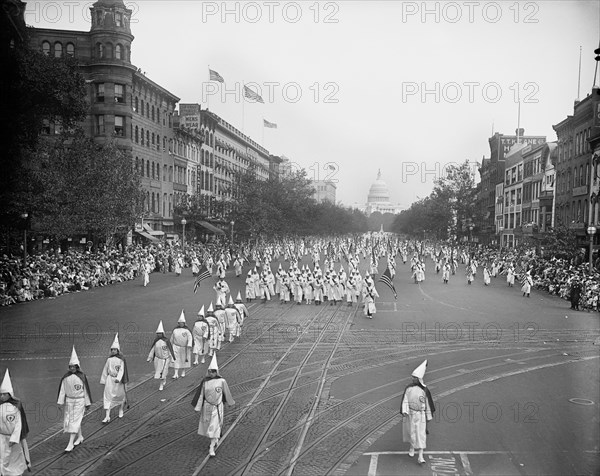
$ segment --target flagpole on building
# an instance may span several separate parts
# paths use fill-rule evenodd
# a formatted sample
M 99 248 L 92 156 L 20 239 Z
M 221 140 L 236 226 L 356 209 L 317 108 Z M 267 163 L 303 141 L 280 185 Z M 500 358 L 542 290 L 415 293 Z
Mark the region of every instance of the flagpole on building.
M 242 99 L 241 97 L 242 103 L 242 133 L 244 133 L 244 111 L 245 95 L 243 89 L 242 92 Z M 242 85 L 243 87 L 242 90 L 244 87 L 244 81 L 242 81 Z
M 261 144 L 265 149 L 267 148 L 265 144 L 264 137 L 265 133 L 265 129 L 264 118 L 263 120 L 262 137 L 262 144 Z
M 209 110 L 210 104 L 210 95 L 208 95 L 207 100 L 207 110 Z M 210 80 L 210 65 L 208 65 L 209 73 L 209 82 Z

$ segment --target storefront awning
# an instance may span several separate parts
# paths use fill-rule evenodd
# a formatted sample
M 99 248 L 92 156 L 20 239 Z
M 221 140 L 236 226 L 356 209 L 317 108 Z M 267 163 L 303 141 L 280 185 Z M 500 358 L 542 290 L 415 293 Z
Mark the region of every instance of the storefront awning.
M 162 224 L 164 226 L 174 226 L 174 222 L 170 221 L 163 221 Z
M 207 222 L 203 221 L 196 221 L 196 223 L 210 231 L 215 234 L 225 234 L 224 231 Z
M 153 242 L 159 242 L 161 241 L 157 238 L 144 231 L 137 231 L 136 229 L 136 233 Z

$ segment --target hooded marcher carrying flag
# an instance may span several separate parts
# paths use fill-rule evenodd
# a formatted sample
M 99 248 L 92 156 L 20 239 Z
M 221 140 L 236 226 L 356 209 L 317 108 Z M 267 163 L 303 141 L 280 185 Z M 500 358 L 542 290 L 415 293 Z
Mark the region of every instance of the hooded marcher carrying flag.
M 27 468 L 31 472 L 31 466 L 28 445 L 26 440 L 29 430 L 25 412 L 22 404 L 19 400 L 15 399 L 14 392 L 8 368 L 7 368 L 0 387 L 0 474 L 4 475 L 23 474 Z
M 378 281 L 383 283 L 386 285 L 393 291 L 395 299 L 397 299 L 397 294 L 394 286 L 392 280 L 391 274 L 389 268 L 386 268 L 384 272 Z
M 202 281 L 210 277 L 211 275 L 206 266 L 203 266 L 200 270 L 195 280 L 193 289 L 194 293 L 196 293 L 199 286 Z
M 91 394 L 86 376 L 80 369 L 80 362 L 73 345 L 71 357 L 68 365 L 70 370 L 62 377 L 59 385 L 58 398 L 57 403 L 64 406 L 63 433 L 70 433 L 70 440 L 65 451 L 70 452 L 76 446 L 83 442 L 83 438 L 81 430 L 81 425 L 85 410 L 91 405 L 92 401 Z
M 153 361 L 155 373 L 153 378 L 162 380 L 160 384 L 159 391 L 162 391 L 166 382 L 170 362 L 175 359 L 173 348 L 171 342 L 166 338 L 162 321 L 161 319 L 156 331 L 156 336 L 149 353 L 147 360 L 148 362 Z
M 209 452 L 209 456 L 215 456 L 215 448 L 218 444 L 221 437 L 224 418 L 224 402 L 231 406 L 235 404 L 225 379 L 219 375 L 216 353 L 214 354 L 206 376 L 201 382 L 196 392 L 192 401 L 192 405 L 196 411 L 200 412 L 200 416 L 198 434 L 204 436 L 211 438 L 211 442 Z
M 403 442 L 410 442 L 409 456 L 414 456 L 414 450 L 419 449 L 418 460 L 420 464 L 425 463 L 423 455 L 423 451 L 426 447 L 427 421 L 430 421 L 435 410 L 431 394 L 423 382 L 423 378 L 426 370 L 427 360 L 425 360 L 413 371 L 412 376 L 413 380 L 411 384 L 406 387 L 402 400 L 401 407 L 401 411 L 403 415 Z
M 126 362 L 124 356 L 121 354 L 119 341 L 117 333 L 110 349 L 111 355 L 108 357 L 102 372 L 100 383 L 105 385 L 103 398 L 106 415 L 103 423 L 110 423 L 110 410 L 114 407 L 119 406 L 119 418 L 122 418 L 125 405 L 127 402 L 126 387 L 125 385 L 129 382 Z

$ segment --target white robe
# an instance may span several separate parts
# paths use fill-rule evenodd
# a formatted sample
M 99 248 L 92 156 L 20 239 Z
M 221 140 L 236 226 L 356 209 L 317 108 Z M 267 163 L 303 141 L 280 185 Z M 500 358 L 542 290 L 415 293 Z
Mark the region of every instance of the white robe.
M 91 401 L 84 384 L 78 376 L 73 374 L 68 376 L 62 380 L 57 404 L 64 405 L 63 432 L 68 433 L 78 433 L 80 429 L 86 406 L 91 405 Z
M 191 353 L 193 341 L 191 332 L 186 328 L 182 327 L 178 327 L 173 330 L 170 338 L 173 348 L 175 359 L 170 363 L 170 367 L 176 369 L 185 369 L 191 367 Z
M 201 412 L 199 423 L 198 434 L 204 436 L 211 438 L 220 438 L 221 436 L 223 421 L 223 396 L 229 405 L 234 405 L 235 403 L 231 395 L 229 388 L 225 379 L 221 378 L 214 378 L 205 382 L 200 394 L 199 399 L 195 407 L 195 411 Z
M 197 320 L 194 325 L 192 332 L 194 343 L 193 353 L 196 355 L 204 355 L 208 353 L 209 345 L 208 337 L 210 328 L 208 323 L 203 320 Z
M 125 388 L 125 384 L 121 383 L 124 372 L 124 367 L 123 362 L 119 357 L 112 356 L 107 359 L 101 377 L 100 383 L 105 385 L 103 397 L 103 405 L 105 410 L 113 408 L 122 404 L 126 401 Z
M 415 448 L 422 449 L 426 449 L 426 421 L 432 420 L 432 415 L 426 393 L 421 387 L 414 385 L 407 388 L 402 403 L 402 413 L 408 415 L 403 417 L 403 441 L 408 442 Z
M 155 372 L 154 379 L 161 379 L 166 380 L 172 358 L 172 356 L 166 343 L 162 339 L 157 341 L 151 349 L 147 360 L 153 360 L 154 368 Z
M 21 414 L 18 407 L 9 402 L 0 404 L 0 474 L 10 476 L 23 474 L 27 469 L 26 456 L 20 438 L 22 426 Z M 9 444 L 16 443 L 11 447 Z

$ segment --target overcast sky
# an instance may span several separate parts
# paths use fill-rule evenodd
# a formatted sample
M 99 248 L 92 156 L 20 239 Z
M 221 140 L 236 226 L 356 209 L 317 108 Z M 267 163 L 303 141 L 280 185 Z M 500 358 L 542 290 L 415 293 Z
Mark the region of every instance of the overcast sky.
M 379 168 L 390 189 L 392 202 L 406 206 L 431 192 L 433 181 L 446 164 L 468 161 L 474 164 L 489 154 L 488 139 L 493 131 L 513 135 L 517 125 L 517 98 L 521 99 L 521 125 L 527 135 L 546 135 L 549 141 L 557 139 L 552 127 L 573 112 L 573 101 L 577 98 L 579 53 L 582 46 L 581 99 L 591 91 L 595 65 L 593 50 L 600 45 L 600 1 L 401 2 L 397 1 L 216 2 L 160 0 L 124 2 L 132 11 L 132 61 L 153 80 L 186 102 L 201 103 L 277 155 L 284 155 L 308 171 L 310 177 L 337 179 L 337 200 L 346 205 L 364 203 Z M 48 1 L 27 3 L 26 22 L 31 26 L 89 31 L 89 7 L 94 2 Z M 266 104 L 242 102 L 242 85 L 252 82 Z M 208 82 L 208 65 L 225 79 L 225 84 Z M 277 129 L 263 129 L 263 118 L 278 125 Z

